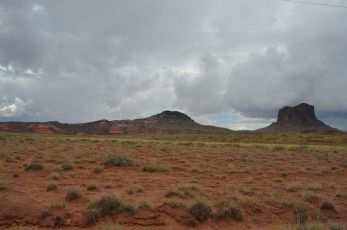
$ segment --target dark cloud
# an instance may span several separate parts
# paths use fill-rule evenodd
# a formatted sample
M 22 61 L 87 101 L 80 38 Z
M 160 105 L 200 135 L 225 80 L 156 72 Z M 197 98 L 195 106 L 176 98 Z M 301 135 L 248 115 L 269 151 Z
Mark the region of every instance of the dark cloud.
M 84 1 L 4 0 L 0 6 L 0 109 L 0 119 L 43 120 L 57 120 L 71 122 L 87 121 L 104 118 L 110 119 L 131 118 L 149 115 L 165 109 L 181 109 L 203 121 L 218 119 L 215 123 L 226 126 L 253 127 L 253 124 L 265 123 L 276 116 L 276 110 L 284 105 L 292 105 L 304 101 L 315 105 L 320 116 L 335 126 L 347 128 L 347 122 L 343 114 L 347 114 L 347 104 L 345 98 L 347 47 L 346 41 L 347 29 L 343 22 L 347 19 L 347 10 L 338 8 L 295 4 L 291 2 L 268 0 L 263 1 L 223 0 L 164 1 L 160 0 L 138 1 Z M 237 114 L 234 124 L 222 122 L 218 114 Z M 11 117 L 11 109 L 17 106 L 24 108 L 14 113 Z

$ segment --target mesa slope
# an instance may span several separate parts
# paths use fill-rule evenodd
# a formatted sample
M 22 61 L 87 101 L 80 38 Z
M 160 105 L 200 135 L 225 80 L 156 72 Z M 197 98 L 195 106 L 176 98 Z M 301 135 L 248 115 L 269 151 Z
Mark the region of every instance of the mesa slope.
M 156 133 L 179 133 L 186 132 L 184 133 L 205 132 L 220 132 L 218 133 L 232 132 L 229 129 L 216 127 L 215 126 L 201 125 L 193 120 L 185 114 L 175 111 L 165 111 L 163 112 L 146 118 L 131 120 L 113 120 L 115 121 L 102 120 L 85 123 L 71 124 L 61 123 L 56 121 L 50 122 L 0 122 L 0 131 L 7 132 L 36 133 L 76 134 L 97 134 L 101 135 L 112 134 L 133 134 Z

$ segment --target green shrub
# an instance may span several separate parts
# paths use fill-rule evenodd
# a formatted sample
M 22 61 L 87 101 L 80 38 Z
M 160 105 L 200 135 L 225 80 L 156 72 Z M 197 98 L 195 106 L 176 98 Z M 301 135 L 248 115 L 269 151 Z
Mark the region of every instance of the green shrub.
M 108 194 L 104 195 L 97 200 L 92 203 L 89 207 L 90 210 L 95 210 L 101 215 L 99 216 L 104 216 L 112 212 L 120 212 L 124 211 L 129 210 L 129 205 L 127 205 L 120 199 L 114 195 L 113 195 Z
M 44 166 L 42 165 L 43 164 L 37 161 L 32 161 L 30 164 L 25 166 L 25 170 L 28 171 L 40 171 L 44 169 Z
M 108 166 L 117 166 L 115 167 L 124 166 L 131 166 L 135 163 L 133 161 L 123 156 L 115 155 L 108 155 L 104 160 L 102 163 L 103 165 Z
M 207 203 L 203 201 L 197 201 L 196 203 L 192 205 L 189 211 L 192 216 L 198 221 L 201 222 L 210 218 L 212 213 L 211 208 L 208 203 Z
M 71 201 L 76 200 L 80 198 L 81 198 L 81 194 L 78 188 L 71 188 L 68 192 L 65 198 L 66 201 Z
M 320 209 L 323 210 L 330 210 L 335 212 L 336 210 L 334 205 L 328 201 L 323 201 L 320 205 Z
M 49 183 L 47 187 L 47 191 L 52 191 L 57 189 L 57 185 L 54 183 Z
M 95 210 L 91 209 L 93 210 L 88 210 L 86 213 L 86 220 L 88 224 L 92 224 L 96 222 L 99 219 L 100 215 L 98 211 L 96 210 Z
M 230 201 L 224 202 L 219 206 L 219 211 L 218 209 L 217 217 L 218 219 L 227 218 L 232 218 L 237 221 L 242 221 L 243 219 L 243 213 L 240 202 L 239 201 L 235 199 L 231 199 Z

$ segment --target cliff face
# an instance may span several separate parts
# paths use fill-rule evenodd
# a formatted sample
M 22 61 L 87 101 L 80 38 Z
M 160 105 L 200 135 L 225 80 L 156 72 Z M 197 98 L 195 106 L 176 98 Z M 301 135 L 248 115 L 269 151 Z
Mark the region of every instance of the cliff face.
M 186 133 L 197 132 L 223 132 L 228 133 L 232 130 L 211 126 L 202 125 L 197 123 L 185 114 L 177 111 L 165 111 L 163 112 L 146 118 L 131 120 L 113 120 L 115 121 L 101 120 L 92 122 L 75 124 L 67 124 L 56 122 L 6 122 L 0 123 L 0 131 L 7 132 L 43 133 L 75 134 L 132 134 L 155 133 L 181 133 L 188 132 Z
M 279 110 L 277 118 L 277 122 L 273 123 L 269 126 L 259 130 L 259 131 L 264 132 L 293 132 L 316 131 L 337 131 L 337 130 L 325 124 L 321 121 L 317 119 L 316 114 L 315 116 L 314 106 L 304 103 L 298 105 L 293 107 L 286 106 Z

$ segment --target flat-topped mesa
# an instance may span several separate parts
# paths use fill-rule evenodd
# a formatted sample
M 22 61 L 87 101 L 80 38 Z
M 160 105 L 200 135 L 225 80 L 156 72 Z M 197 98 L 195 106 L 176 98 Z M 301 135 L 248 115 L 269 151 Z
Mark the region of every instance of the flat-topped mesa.
M 316 118 L 314 110 L 314 106 L 304 103 L 302 103 L 294 107 L 292 107 L 286 106 L 279 110 L 277 119 L 277 123 L 280 124 L 296 124 L 309 125 L 313 125 L 318 122 L 321 122 Z
M 259 130 L 259 131 L 264 132 L 294 132 L 315 131 L 337 131 L 337 130 L 327 125 L 321 121 L 317 119 L 316 114 L 315 116 L 314 106 L 304 103 L 302 103 L 294 107 L 286 106 L 279 110 L 277 118 L 277 122 L 273 123 L 269 126 Z

